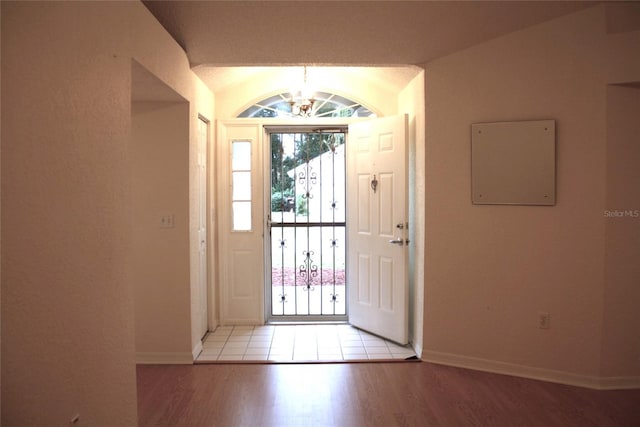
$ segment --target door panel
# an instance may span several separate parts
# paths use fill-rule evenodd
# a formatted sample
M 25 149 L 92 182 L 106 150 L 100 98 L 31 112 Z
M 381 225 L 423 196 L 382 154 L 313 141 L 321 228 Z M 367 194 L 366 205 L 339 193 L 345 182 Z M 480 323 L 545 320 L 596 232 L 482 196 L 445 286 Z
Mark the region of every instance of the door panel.
M 369 212 L 370 214 L 370 199 L 369 194 L 371 177 L 368 173 L 358 175 L 357 203 L 356 208 L 358 212 L 356 226 L 359 233 L 370 233 Z
M 264 269 L 262 170 L 260 140 L 260 126 L 256 124 L 241 123 L 234 121 L 222 122 L 218 123 L 218 161 L 217 165 L 218 177 L 218 243 L 220 298 L 220 321 L 221 325 L 246 324 L 262 324 L 264 320 Z
M 394 178 L 392 174 L 380 174 L 378 180 L 381 189 L 385 189 L 385 191 L 380 191 L 379 198 L 379 232 L 381 236 L 392 238 L 395 230 L 395 224 L 393 224 L 394 204 L 396 201 L 394 197 Z
M 370 293 L 371 295 L 371 284 L 369 276 L 370 270 L 370 257 L 366 254 L 358 253 L 358 268 L 357 272 L 358 294 L 357 303 L 365 305 L 369 305 L 371 302 Z
M 380 309 L 389 312 L 393 312 L 394 308 L 393 301 L 393 259 L 388 257 L 380 257 L 380 279 L 379 283 L 380 295 Z
M 255 291 L 255 286 L 251 285 L 254 278 L 251 269 L 246 267 L 253 263 L 255 255 L 252 250 L 234 250 L 230 250 L 229 262 L 230 260 L 229 270 L 230 282 L 230 300 L 235 301 L 249 299 L 253 298 Z
M 402 344 L 408 343 L 408 248 L 406 239 L 407 223 L 407 153 L 406 148 L 407 118 L 403 115 L 357 123 L 349 127 L 349 135 L 354 144 L 348 145 L 348 194 L 357 195 L 348 201 L 348 239 L 349 243 L 348 282 L 357 284 L 357 292 L 351 292 L 349 300 L 349 321 L 355 326 Z

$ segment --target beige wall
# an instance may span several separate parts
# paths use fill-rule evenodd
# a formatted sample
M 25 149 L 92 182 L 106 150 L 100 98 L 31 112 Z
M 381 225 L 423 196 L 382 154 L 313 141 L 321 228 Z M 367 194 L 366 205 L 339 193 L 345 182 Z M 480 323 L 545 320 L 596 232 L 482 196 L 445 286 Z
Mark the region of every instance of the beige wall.
M 2 135 L 3 139 L 2 170 L 2 350 L 2 425 L 65 425 L 77 413 L 84 425 L 136 425 L 136 408 L 134 313 L 131 265 L 132 188 L 130 180 L 131 96 L 131 63 L 134 58 L 189 102 L 189 181 L 194 177 L 197 112 L 213 117 L 213 97 L 191 72 L 185 53 L 139 2 L 104 2 L 2 3 Z M 187 285 L 180 298 L 189 300 L 191 292 Z M 193 194 L 189 193 L 190 218 L 193 214 Z
M 640 285 L 640 264 L 638 260 L 640 252 L 640 146 L 638 138 L 640 134 L 640 85 L 636 81 L 636 87 L 608 86 L 607 91 L 607 155 L 606 159 L 607 189 L 605 220 L 605 269 L 601 376 L 608 377 L 640 376 Z
M 189 272 L 189 107 L 188 103 L 146 102 L 137 102 L 132 104 L 132 133 L 131 144 L 133 225 L 132 238 L 132 265 L 134 293 L 136 353 L 138 362 L 189 363 L 193 362 L 190 337 L 191 321 L 190 313 Z M 161 228 L 161 215 L 173 214 L 174 226 L 169 228 Z
M 606 231 L 608 222 L 602 217 L 608 192 L 606 128 L 607 84 L 613 75 L 630 75 L 637 66 L 635 59 L 610 63 L 609 57 L 635 57 L 640 49 L 638 32 L 617 34 L 615 44 L 605 32 L 605 7 L 596 7 L 527 29 L 434 61 L 426 66 L 426 215 L 425 358 L 430 360 L 600 387 L 603 332 L 603 316 L 616 305 L 603 307 Z M 517 206 L 473 206 L 470 200 L 470 124 L 481 122 L 544 119 L 557 120 L 557 205 L 553 207 Z M 537 318 L 540 311 L 551 313 L 551 329 L 538 329 Z M 636 375 L 632 369 L 615 375 Z M 626 336 L 638 334 L 629 328 Z M 611 351 L 625 353 L 623 347 Z

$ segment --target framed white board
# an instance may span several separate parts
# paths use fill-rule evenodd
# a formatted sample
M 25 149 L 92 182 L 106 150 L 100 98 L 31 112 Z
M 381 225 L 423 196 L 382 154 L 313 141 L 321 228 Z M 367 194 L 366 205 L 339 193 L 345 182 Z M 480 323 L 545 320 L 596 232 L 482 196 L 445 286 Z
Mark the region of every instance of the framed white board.
M 556 161 L 555 134 L 555 120 L 539 120 L 535 121 L 501 122 L 471 124 L 471 192 L 473 204 L 538 205 L 555 205 L 555 165 Z

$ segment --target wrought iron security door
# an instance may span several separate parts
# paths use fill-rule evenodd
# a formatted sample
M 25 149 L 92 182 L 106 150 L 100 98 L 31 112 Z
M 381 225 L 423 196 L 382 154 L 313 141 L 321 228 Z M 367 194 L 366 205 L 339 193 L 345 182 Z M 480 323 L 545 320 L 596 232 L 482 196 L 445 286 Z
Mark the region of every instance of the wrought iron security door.
M 345 131 L 318 131 L 301 133 L 270 133 L 271 169 L 271 207 L 269 232 L 271 244 L 271 282 L 267 293 L 271 302 L 270 320 L 346 320 L 346 214 L 346 186 Z

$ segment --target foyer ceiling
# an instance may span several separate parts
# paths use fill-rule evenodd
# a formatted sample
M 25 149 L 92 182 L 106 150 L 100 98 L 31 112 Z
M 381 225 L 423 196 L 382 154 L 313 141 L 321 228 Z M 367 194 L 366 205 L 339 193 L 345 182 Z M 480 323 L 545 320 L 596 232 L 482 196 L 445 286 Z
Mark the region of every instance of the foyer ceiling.
M 594 1 L 333 1 L 272 1 L 147 1 L 142 2 L 186 52 L 193 69 L 215 93 L 246 79 L 259 78 L 269 67 L 252 68 L 258 66 L 306 65 L 363 66 L 418 65 L 499 36 L 594 5 Z M 406 69 L 393 67 L 364 71 L 378 73 L 374 77 L 403 87 L 409 77 Z

